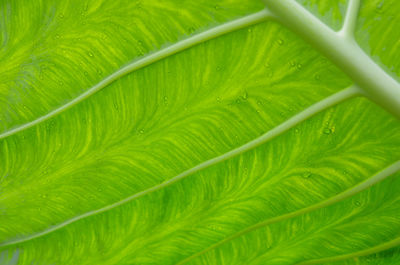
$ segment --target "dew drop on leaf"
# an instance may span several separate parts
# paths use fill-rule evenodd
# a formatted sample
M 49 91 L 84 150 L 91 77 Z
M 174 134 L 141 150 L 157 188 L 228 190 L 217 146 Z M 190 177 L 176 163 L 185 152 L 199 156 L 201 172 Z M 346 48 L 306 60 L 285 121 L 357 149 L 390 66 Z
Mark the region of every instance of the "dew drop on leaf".
M 193 27 L 189 27 L 187 31 L 190 35 L 192 33 L 195 31 L 195 28 Z
M 118 103 L 113 103 L 113 106 L 115 110 L 118 110 L 119 108 L 117 104 Z
M 382 13 L 383 7 L 383 1 L 376 4 L 375 12 L 376 11 L 378 13 Z
M 323 131 L 324 134 L 328 135 L 332 133 L 332 130 L 329 128 L 325 128 Z
M 90 52 L 88 53 L 89 57 L 93 57 L 94 56 L 93 53 Z
M 279 45 L 283 45 L 284 43 L 283 39 L 278 39 L 278 43 Z
M 248 98 L 248 93 L 245 91 L 243 95 L 242 94 L 242 99 L 245 100 L 249 99 Z

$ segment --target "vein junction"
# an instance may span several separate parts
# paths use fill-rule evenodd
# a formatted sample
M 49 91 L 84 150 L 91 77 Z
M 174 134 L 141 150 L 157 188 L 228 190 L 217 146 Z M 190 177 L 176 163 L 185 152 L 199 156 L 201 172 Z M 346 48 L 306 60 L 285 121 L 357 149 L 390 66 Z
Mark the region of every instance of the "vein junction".
M 360 47 L 355 40 L 354 33 L 359 5 L 360 0 L 351 0 L 349 6 L 343 27 L 340 32 L 335 32 L 330 28 L 319 20 L 298 3 L 292 0 L 263 0 L 269 10 L 280 23 L 284 25 L 302 37 L 333 62 L 342 70 L 362 89 L 364 94 L 370 99 L 400 119 L 400 84 L 389 75 L 368 56 Z

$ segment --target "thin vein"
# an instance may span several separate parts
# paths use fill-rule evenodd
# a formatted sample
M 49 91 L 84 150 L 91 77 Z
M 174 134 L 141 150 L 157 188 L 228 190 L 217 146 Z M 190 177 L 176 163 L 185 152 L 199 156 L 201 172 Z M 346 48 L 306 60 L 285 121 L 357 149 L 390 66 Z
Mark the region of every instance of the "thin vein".
M 368 188 L 392 175 L 400 170 L 400 161 L 397 161 L 367 180 L 358 184 L 351 188 L 328 199 L 321 202 L 299 210 L 286 214 L 268 219 L 264 221 L 251 226 L 240 231 L 228 237 L 197 253 L 177 263 L 179 265 L 186 263 L 201 255 L 226 243 L 234 239 L 251 232 L 262 227 L 278 222 L 293 218 L 319 209 L 333 204 L 339 202 L 356 194 Z M 314 263 L 301 263 L 301 265 L 310 264 L 316 264 Z
M 305 261 L 305 262 L 298 263 L 297 265 L 302 265 L 321 264 L 325 264 L 328 262 L 333 262 L 345 260 L 353 258 L 371 255 L 382 251 L 390 249 L 395 247 L 400 246 L 400 237 L 398 237 L 390 241 L 367 249 L 352 253 L 341 255 L 324 258 Z
M 0 139 L 2 139 L 34 126 L 57 115 L 89 97 L 103 88 L 124 76 L 132 72 L 147 66 L 196 45 L 223 35 L 264 21 L 273 16 L 265 9 L 263 10 L 235 20 L 223 24 L 197 34 L 151 54 L 129 64 L 110 75 L 71 101 L 48 113 L 34 120 L 4 132 L 0 134 Z
M 60 229 L 79 220 L 98 214 L 102 213 L 117 207 L 133 200 L 171 185 L 199 171 L 250 150 L 270 140 L 287 131 L 303 121 L 320 112 L 352 97 L 360 95 L 360 91 L 357 86 L 353 85 L 322 100 L 310 106 L 259 137 L 239 147 L 219 156 L 201 163 L 160 184 L 137 193 L 122 200 L 99 209 L 88 212 L 65 221 L 40 232 L 23 237 L 12 239 L 1 243 L 0 247 L 12 245 L 28 241 L 45 235 Z
M 360 0 L 350 0 L 346 13 L 346 14 L 342 29 L 338 33 L 344 36 L 344 37 L 354 39 L 354 33 L 356 26 L 358 13 L 360 4 Z

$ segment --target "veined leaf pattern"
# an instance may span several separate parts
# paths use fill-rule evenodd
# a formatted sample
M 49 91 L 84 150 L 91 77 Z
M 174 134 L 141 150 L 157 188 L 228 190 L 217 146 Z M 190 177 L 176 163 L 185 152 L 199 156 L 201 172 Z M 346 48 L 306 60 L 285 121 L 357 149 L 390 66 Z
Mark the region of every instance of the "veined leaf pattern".
M 110 1 L 49 3 L 1 2 L 2 21 L 0 25 L 4 74 L 0 78 L 2 132 L 0 146 L 0 261 L 22 264 L 183 264 L 325 264 L 397 263 L 400 240 L 399 200 L 400 140 L 400 89 L 397 80 L 400 67 L 396 27 L 400 22 L 389 13 L 400 8 L 395 1 L 325 1 L 264 0 L 266 8 L 261 1 L 222 1 L 215 3 L 204 1 L 182 1 Z M 30 26 L 18 33 L 14 28 L 25 23 Z M 349 49 L 353 49 L 360 61 L 355 61 Z M 379 29 L 386 34 L 378 40 Z

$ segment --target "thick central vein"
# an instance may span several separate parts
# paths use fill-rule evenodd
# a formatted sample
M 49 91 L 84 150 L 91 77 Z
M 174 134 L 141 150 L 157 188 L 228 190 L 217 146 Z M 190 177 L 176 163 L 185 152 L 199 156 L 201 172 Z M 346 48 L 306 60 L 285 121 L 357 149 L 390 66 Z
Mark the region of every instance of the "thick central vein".
M 333 62 L 357 84 L 362 89 L 369 98 L 399 118 L 400 118 L 400 84 L 389 75 L 368 56 L 360 47 L 354 39 L 353 34 L 344 35 L 339 32 L 334 31 L 309 12 L 300 4 L 292 0 L 263 0 L 268 8 L 281 23 L 303 38 Z M 351 7 L 350 12 L 352 12 L 348 21 L 352 21 L 357 9 Z M 354 30 L 352 25 L 348 30 Z
M 343 101 L 360 94 L 357 86 L 351 86 L 312 105 L 259 137 L 239 147 L 219 156 L 201 163 L 162 183 L 137 193 L 113 204 L 104 207 L 96 210 L 90 211 L 84 214 L 75 217 L 53 226 L 43 231 L 20 238 L 13 239 L 0 243 L 0 247 L 16 244 L 40 237 L 62 228 L 77 221 L 91 216 L 105 212 L 133 200 L 155 191 L 162 189 L 179 181 L 199 171 L 245 152 L 254 148 L 276 137 L 285 132 L 314 115 Z
M 271 15 L 267 10 L 263 10 L 256 13 L 228 22 L 187 38 L 165 48 L 144 57 L 125 66 L 107 77 L 71 101 L 48 113 L 32 121 L 9 130 L 0 134 L 0 139 L 7 137 L 40 123 L 53 117 L 66 110 L 89 97 L 125 75 L 154 63 L 177 53 L 201 43 L 218 37 L 225 34 L 262 22 L 271 17 Z

